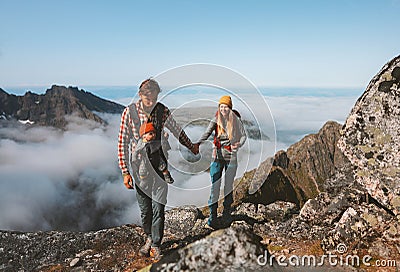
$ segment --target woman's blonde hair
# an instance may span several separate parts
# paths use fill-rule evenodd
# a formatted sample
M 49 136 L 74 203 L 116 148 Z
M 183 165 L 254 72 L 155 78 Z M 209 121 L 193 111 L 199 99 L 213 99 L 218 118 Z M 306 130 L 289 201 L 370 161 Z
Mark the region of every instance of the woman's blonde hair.
M 227 130 L 226 132 L 223 126 L 222 119 L 223 118 L 224 118 L 220 112 L 219 107 L 218 105 L 217 118 L 217 137 L 225 133 L 228 135 L 229 140 L 232 140 L 233 136 L 234 116 L 234 114 L 232 110 L 230 110 L 228 114 L 228 118 L 226 118 L 226 126 Z

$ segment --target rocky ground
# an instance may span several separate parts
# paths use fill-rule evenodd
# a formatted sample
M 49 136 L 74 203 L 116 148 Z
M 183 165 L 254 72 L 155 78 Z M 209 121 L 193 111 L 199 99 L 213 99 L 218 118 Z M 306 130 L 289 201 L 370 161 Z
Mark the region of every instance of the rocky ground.
M 141 227 L 134 225 L 125 225 L 119 227 L 90 232 L 60 232 L 56 231 L 28 233 L 5 231 L 0 232 L 0 271 L 134 271 L 153 263 L 150 258 L 138 257 L 137 251 L 144 242 L 144 234 Z M 165 236 L 163 247 L 165 254 L 173 250 L 209 234 L 210 230 L 197 227 L 196 223 L 201 225 L 202 217 L 197 209 L 193 207 L 183 207 L 167 212 Z

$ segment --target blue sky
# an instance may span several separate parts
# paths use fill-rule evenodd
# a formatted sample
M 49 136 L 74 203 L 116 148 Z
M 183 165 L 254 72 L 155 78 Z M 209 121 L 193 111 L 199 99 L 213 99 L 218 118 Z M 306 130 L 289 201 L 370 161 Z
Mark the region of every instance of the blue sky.
M 193 63 L 210 63 L 225 66 L 243 74 L 258 86 L 335 87 L 364 87 L 386 62 L 399 54 L 400 35 L 398 35 L 400 6 L 400 0 L 364 1 L 347 0 L 325 1 L 286 0 L 280 1 L 82 1 L 44 1 L 0 0 L 0 87 L 15 86 L 50 86 L 54 84 L 82 86 L 87 85 L 137 85 L 141 80 L 158 74 L 173 67 Z

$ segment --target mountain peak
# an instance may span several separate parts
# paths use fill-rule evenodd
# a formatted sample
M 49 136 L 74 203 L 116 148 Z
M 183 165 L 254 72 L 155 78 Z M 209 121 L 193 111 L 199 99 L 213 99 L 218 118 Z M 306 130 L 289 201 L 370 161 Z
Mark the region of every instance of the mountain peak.
M 53 85 L 50 89 L 47 89 L 45 94 L 41 95 L 36 94 L 29 91 L 23 96 L 8 95 L 5 91 L 0 97 L 0 111 L 6 115 L 7 119 L 28 120 L 36 124 L 48 126 L 52 126 L 63 129 L 67 124 L 65 117 L 68 115 L 74 114 L 82 118 L 92 120 L 101 123 L 105 122 L 94 112 L 109 113 L 121 113 L 125 107 L 121 105 L 104 99 L 103 99 L 83 90 L 79 90 L 77 87 Z
M 68 87 L 60 85 L 55 85 L 55 84 L 50 87 L 50 88 L 46 90 L 46 94 L 49 93 L 55 93 L 78 92 L 82 92 L 86 93 L 85 91 L 77 89 L 79 88 L 75 86 L 68 86 Z

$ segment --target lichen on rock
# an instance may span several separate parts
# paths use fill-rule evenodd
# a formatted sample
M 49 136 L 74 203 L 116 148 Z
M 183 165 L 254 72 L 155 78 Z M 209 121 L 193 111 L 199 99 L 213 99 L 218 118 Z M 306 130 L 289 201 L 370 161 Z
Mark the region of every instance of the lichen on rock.
M 356 181 L 364 186 L 370 195 L 396 215 L 400 215 L 400 204 L 397 200 L 400 196 L 400 93 L 400 55 L 387 63 L 376 76 L 372 79 L 363 95 L 358 100 L 347 119 L 342 131 L 342 136 L 338 144 L 339 147 L 356 168 Z

